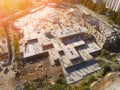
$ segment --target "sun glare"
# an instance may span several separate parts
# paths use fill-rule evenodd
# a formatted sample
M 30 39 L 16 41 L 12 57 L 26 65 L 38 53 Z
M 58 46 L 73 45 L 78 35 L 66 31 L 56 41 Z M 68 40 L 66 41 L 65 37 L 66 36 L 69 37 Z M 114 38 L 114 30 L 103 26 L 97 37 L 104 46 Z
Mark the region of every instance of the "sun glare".
M 0 0 L 0 6 L 2 9 L 3 10 L 8 10 L 6 11 L 13 10 L 17 10 L 27 7 L 29 4 L 29 0 Z
M 30 0 L 0 0 L 0 9 L 9 11 L 10 10 L 23 9 L 28 6 L 31 2 Z M 55 2 L 56 3 L 57 2 L 62 3 L 63 0 L 40 0 L 46 2 L 46 5 L 48 3 Z M 68 4 L 69 7 L 70 4 L 70 0 L 67 0 Z

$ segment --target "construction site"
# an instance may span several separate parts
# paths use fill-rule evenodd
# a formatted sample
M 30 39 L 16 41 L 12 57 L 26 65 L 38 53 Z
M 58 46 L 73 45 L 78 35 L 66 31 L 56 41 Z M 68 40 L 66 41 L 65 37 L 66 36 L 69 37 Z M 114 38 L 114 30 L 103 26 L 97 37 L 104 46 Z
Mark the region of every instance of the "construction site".
M 30 5 L 25 4 L 26 8 L 9 15 L 6 17 L 0 20 L 0 78 L 1 76 L 0 83 L 0 89 L 5 90 L 90 90 L 104 90 L 119 89 L 119 81 L 120 72 L 119 74 L 120 68 L 119 66 L 120 62 L 119 45 L 120 37 L 119 28 L 114 27 L 114 25 L 107 22 L 107 18 L 109 18 L 102 15 L 98 12 L 92 11 L 92 9 L 86 6 L 78 0 L 30 0 Z
M 31 75 L 35 76 L 31 78 L 35 78 L 43 76 L 41 75 L 46 75 L 46 77 L 49 77 L 53 79 L 62 74 L 63 73 L 66 78 L 68 84 L 71 84 L 79 81 L 83 79 L 90 74 L 98 72 L 101 68 L 99 64 L 96 61 L 94 57 L 100 52 L 101 48 L 101 47 L 93 38 L 88 32 L 89 32 L 89 27 L 88 29 L 85 25 L 85 21 L 83 21 L 83 17 L 81 16 L 85 13 L 83 11 L 76 7 L 64 5 L 58 5 L 55 3 L 50 3 L 46 6 L 47 5 L 42 5 L 30 11 L 31 13 L 23 17 L 18 19 L 14 22 L 14 26 L 23 36 L 20 41 L 20 53 L 23 55 L 19 58 L 24 61 L 29 62 L 36 62 L 25 67 L 32 70 L 29 71 L 33 71 L 32 74 L 24 74 L 26 75 L 21 78 L 26 78 L 30 75 Z

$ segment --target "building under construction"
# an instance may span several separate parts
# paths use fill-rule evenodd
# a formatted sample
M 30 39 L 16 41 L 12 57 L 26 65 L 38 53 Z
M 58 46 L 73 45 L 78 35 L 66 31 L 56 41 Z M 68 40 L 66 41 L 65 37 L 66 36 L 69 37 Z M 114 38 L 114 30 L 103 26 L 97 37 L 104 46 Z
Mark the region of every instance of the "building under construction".
M 35 9 L 31 10 L 32 13 L 29 14 L 21 18 L 20 18 L 14 22 L 14 26 L 23 34 L 23 36 L 20 41 L 20 51 L 22 54 L 21 60 L 34 60 L 39 58 L 40 59 L 49 58 L 51 66 L 56 66 L 56 68 L 59 64 L 61 66 L 65 76 L 68 84 L 71 84 L 79 81 L 85 78 L 87 75 L 98 72 L 101 68 L 99 64 L 96 61 L 94 57 L 99 53 L 105 40 L 103 42 L 99 40 L 101 35 L 102 35 L 95 25 L 94 24 L 95 20 L 93 18 L 89 17 L 83 17 L 84 12 L 83 11 L 75 7 L 66 8 L 68 7 L 64 5 L 59 6 L 61 7 L 57 7 L 47 6 L 41 5 L 41 6 Z M 93 31 L 99 32 L 100 33 L 93 33 Z M 102 31 L 103 30 L 101 26 L 101 33 Z M 94 40 L 93 36 L 94 37 L 96 38 Z M 105 38 L 102 39 L 106 39 L 106 36 Z M 99 25 L 101 24 L 96 24 Z

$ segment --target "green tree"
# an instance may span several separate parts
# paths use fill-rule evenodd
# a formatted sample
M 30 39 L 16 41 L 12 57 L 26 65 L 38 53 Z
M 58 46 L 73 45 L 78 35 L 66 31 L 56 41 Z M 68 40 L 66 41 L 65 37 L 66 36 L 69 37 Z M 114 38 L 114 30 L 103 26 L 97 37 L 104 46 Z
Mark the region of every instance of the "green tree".
M 0 28 L 0 38 L 5 38 L 6 36 L 6 34 L 4 30 L 2 29 L 4 28 Z
M 116 18 L 116 22 L 119 26 L 120 24 L 120 14 L 119 12 Z
M 19 61 L 19 49 L 20 51 L 19 42 L 19 38 L 17 34 L 15 33 L 14 32 L 13 38 L 13 42 L 14 54 L 14 61 Z
M 90 83 L 91 83 L 97 80 L 95 77 L 96 76 L 91 75 L 87 77 L 87 82 Z
M 106 12 L 105 3 L 100 3 L 98 13 L 103 14 L 107 13 Z
M 106 66 L 105 64 L 99 73 L 98 77 L 99 75 L 99 77 L 103 77 L 108 73 L 111 71 L 110 65 L 109 67 L 106 63 Z
M 78 87 L 79 89 L 77 90 L 90 90 L 90 83 L 87 82 L 89 81 L 84 80 L 82 81 L 81 81 Z
M 24 84 L 24 89 L 27 90 L 37 90 L 36 85 L 32 82 L 27 82 L 25 83 Z
M 66 90 L 66 85 L 67 87 L 66 80 L 62 77 L 61 77 L 57 79 L 54 85 L 51 86 L 49 90 Z

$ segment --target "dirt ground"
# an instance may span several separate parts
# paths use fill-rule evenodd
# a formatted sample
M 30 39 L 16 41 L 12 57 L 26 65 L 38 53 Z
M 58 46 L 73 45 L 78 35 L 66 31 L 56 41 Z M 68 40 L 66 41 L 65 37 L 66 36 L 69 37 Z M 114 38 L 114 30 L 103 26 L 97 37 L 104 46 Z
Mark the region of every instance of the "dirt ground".
M 117 77 L 115 81 L 110 84 L 109 86 L 104 89 L 105 90 L 120 90 L 120 77 Z
M 16 83 L 19 82 L 29 80 L 34 80 L 40 78 L 46 77 L 49 81 L 54 82 L 54 81 L 57 77 L 63 73 L 62 70 L 61 66 L 51 66 L 49 58 L 44 58 L 46 59 L 42 59 L 32 62 L 28 62 L 25 64 L 24 71 L 24 75 L 22 75 L 18 78 L 15 78 L 15 73 L 16 72 L 12 71 L 12 66 L 9 66 L 8 68 L 9 70 L 6 74 L 3 72 L 5 68 L 0 72 L 0 90 L 14 90 Z
M 38 78 L 45 77 L 46 75 L 47 79 L 54 79 L 58 77 L 62 72 L 62 70 L 61 66 L 51 66 L 49 58 L 45 58 L 45 59 L 38 60 L 35 62 L 31 63 L 27 63 L 25 66 L 25 71 L 26 71 L 24 75 L 20 76 L 20 80 L 34 80 Z M 28 69 L 32 68 L 34 70 L 32 72 Z
M 9 72 L 5 74 L 2 72 L 4 71 L 0 72 L 0 90 L 14 90 L 14 86 L 15 78 L 15 71 L 14 73 L 11 69 L 10 71 L 10 67 L 7 68 L 9 68 Z
M 106 90 L 108 89 L 104 89 L 110 86 L 117 78 L 115 73 L 111 73 L 109 74 L 105 77 L 101 79 L 92 86 L 91 90 Z M 111 90 L 111 89 L 110 88 L 110 90 Z

